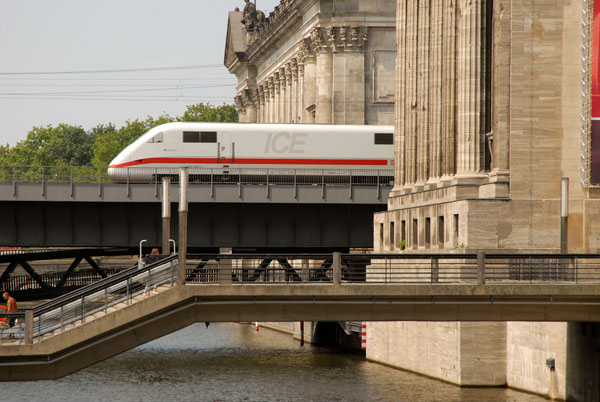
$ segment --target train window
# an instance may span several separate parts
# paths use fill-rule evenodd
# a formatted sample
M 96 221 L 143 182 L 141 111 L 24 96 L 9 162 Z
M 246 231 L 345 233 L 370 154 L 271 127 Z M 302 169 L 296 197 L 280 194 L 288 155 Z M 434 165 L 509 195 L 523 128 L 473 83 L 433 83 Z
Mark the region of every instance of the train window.
M 374 144 L 378 144 L 387 145 L 393 144 L 393 134 L 391 133 L 375 133 L 374 136 Z
M 157 134 L 147 141 L 149 143 L 162 143 L 163 141 L 163 134 L 162 132 Z
M 200 135 L 200 142 L 205 143 L 216 143 L 217 141 L 217 132 L 201 132 Z
M 183 134 L 183 142 L 186 143 L 193 143 L 200 142 L 200 132 L 190 131 L 184 131 Z

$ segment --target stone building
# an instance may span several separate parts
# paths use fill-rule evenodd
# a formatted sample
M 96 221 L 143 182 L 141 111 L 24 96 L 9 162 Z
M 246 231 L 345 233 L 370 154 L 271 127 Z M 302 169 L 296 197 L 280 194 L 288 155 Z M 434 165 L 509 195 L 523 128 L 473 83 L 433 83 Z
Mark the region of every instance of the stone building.
M 600 191 L 590 183 L 590 74 L 592 1 L 517 0 L 437 1 L 397 0 L 397 39 L 395 149 L 395 187 L 388 201 L 388 211 L 375 215 L 374 245 L 378 252 L 461 252 L 479 250 L 517 252 L 560 252 L 560 213 L 561 177 L 569 178 L 568 252 L 598 252 L 600 248 Z M 507 385 L 538 393 L 577 400 L 600 393 L 598 364 L 586 362 L 585 351 L 600 346 L 594 334 L 598 326 L 586 330 L 586 325 L 574 323 L 370 323 L 366 357 L 463 385 Z M 556 360 L 556 372 L 551 372 L 545 364 L 548 357 Z M 598 362 L 597 350 L 590 361 Z
M 394 95 L 396 47 L 395 42 L 395 0 L 283 0 L 267 17 L 248 0 L 243 11 L 237 10 L 229 13 L 224 65 L 239 79 L 235 101 L 242 122 L 357 124 L 394 124 Z

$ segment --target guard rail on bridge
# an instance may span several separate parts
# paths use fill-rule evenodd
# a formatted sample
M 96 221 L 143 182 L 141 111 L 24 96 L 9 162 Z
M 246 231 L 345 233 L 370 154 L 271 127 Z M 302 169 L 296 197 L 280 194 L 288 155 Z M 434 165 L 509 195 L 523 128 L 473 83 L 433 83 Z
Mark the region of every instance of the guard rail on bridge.
M 194 283 L 232 283 L 247 284 L 321 282 L 385 284 L 446 284 L 459 283 L 463 284 L 510 283 L 560 282 L 569 283 L 600 283 L 600 255 L 580 254 L 467 254 L 340 254 L 337 262 L 334 254 L 265 255 L 247 254 L 224 255 L 192 254 L 188 256 L 187 281 Z
M 193 284 L 224 285 L 307 284 L 331 284 L 366 285 L 431 284 L 435 285 L 494 284 L 600 284 L 600 255 L 578 254 L 539 254 L 535 255 L 505 254 L 441 254 L 435 255 L 387 254 L 331 254 L 261 255 L 225 254 L 189 254 L 186 269 L 186 282 Z M 112 306 L 121 303 L 131 303 L 133 298 L 143 293 L 155 292 L 160 286 L 170 286 L 177 282 L 177 255 L 172 255 L 155 263 L 141 267 L 134 267 L 65 295 L 20 314 L 20 325 L 15 329 L 0 331 L 0 338 L 6 338 L 7 334 L 28 343 L 70 326 L 83 323 L 99 312 L 106 314 Z M 0 318 L 9 316 L 0 314 Z
M 0 314 L 0 318 L 18 318 L 16 327 L 0 329 L 0 341 L 17 341 L 30 344 L 56 331 L 60 332 L 71 327 L 85 323 L 89 319 L 93 319 L 95 314 L 101 313 L 107 314 L 112 307 L 121 303 L 130 304 L 134 296 L 144 293 L 156 292 L 160 286 L 174 284 L 176 280 L 177 255 L 171 255 L 155 263 L 140 267 L 136 266 L 120 272 L 114 275 L 69 293 L 29 310 L 22 312 L 10 314 Z

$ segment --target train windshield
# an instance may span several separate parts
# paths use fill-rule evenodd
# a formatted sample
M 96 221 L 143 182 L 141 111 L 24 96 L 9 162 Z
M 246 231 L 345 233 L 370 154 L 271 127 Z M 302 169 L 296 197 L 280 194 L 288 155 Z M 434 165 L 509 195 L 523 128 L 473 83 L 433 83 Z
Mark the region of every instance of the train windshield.
M 146 142 L 150 143 L 162 143 L 163 141 L 163 133 L 161 132 L 155 135 Z

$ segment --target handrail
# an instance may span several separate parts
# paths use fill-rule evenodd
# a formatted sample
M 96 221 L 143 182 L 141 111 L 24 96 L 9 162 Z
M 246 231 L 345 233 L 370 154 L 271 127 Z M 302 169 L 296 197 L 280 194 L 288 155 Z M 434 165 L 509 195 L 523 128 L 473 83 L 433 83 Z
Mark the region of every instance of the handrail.
M 177 255 L 171 255 L 152 264 L 149 264 L 140 268 L 137 265 L 114 275 L 98 281 L 92 284 L 83 287 L 56 298 L 48 302 L 39 305 L 34 308 L 34 317 L 80 299 L 85 296 L 90 295 L 98 291 L 119 283 L 127 279 L 140 274 L 177 259 Z
M 309 184 L 370 185 L 374 186 L 389 185 L 393 182 L 394 172 L 393 167 L 362 169 L 326 169 L 264 168 L 232 167 L 228 168 L 220 167 L 190 167 L 190 184 L 200 183 L 207 184 L 283 184 L 296 185 Z M 0 166 L 0 183 L 12 183 L 14 187 L 18 183 L 41 183 L 43 187 L 50 183 L 79 183 L 106 184 L 114 182 L 108 174 L 108 167 L 81 166 L 6 166 Z M 129 183 L 148 183 L 157 184 L 161 176 L 171 176 L 177 180 L 177 169 L 169 168 L 129 167 L 123 168 L 113 168 L 121 178 L 116 182 Z

